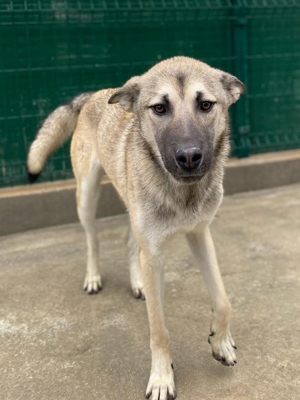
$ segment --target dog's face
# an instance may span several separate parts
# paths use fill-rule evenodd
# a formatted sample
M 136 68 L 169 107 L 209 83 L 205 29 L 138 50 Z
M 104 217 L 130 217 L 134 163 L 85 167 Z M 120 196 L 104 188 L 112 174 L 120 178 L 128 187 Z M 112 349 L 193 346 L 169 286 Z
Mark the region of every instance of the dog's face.
M 142 76 L 132 78 L 119 90 L 113 94 L 109 102 L 114 103 L 118 102 L 127 111 L 137 113 L 141 126 L 141 131 L 158 160 L 177 181 L 189 183 L 199 180 L 205 175 L 210 168 L 214 154 L 214 148 L 220 135 L 227 129 L 228 107 L 237 100 L 244 89 L 244 85 L 236 78 L 222 71 L 210 67 L 206 64 L 186 57 L 176 57 L 159 63 Z

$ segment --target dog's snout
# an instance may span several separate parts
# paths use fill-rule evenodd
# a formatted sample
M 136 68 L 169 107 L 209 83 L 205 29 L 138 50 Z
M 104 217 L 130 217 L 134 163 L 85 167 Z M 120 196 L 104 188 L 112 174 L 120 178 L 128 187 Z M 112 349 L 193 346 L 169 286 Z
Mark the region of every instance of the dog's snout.
M 175 154 L 175 158 L 178 165 L 184 170 L 188 172 L 190 172 L 197 168 L 201 164 L 203 159 L 203 155 L 199 148 L 195 147 L 191 147 L 193 148 L 183 149 L 178 149 Z

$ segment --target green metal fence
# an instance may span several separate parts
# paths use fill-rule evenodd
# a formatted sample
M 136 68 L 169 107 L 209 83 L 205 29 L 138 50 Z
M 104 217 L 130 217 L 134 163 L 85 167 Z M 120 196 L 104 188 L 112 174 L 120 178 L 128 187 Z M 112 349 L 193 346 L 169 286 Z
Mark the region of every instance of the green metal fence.
M 26 153 L 38 127 L 45 116 L 61 103 L 79 92 L 122 85 L 129 77 L 143 72 L 159 60 L 176 55 L 187 55 L 203 60 L 214 66 L 234 73 L 247 84 L 247 93 L 232 109 L 233 130 L 232 139 L 232 154 L 240 157 L 255 153 L 300 147 L 300 0 L 79 0 L 18 0 L 14 1 L 0 0 L 0 186 L 26 183 Z M 69 155 L 68 143 L 48 161 L 41 180 L 61 179 L 72 176 Z

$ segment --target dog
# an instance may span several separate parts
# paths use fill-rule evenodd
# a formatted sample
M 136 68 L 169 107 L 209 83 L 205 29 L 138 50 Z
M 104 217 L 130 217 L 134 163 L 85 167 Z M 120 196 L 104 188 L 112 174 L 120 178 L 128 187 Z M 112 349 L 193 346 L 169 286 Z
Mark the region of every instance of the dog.
M 230 332 L 231 307 L 223 284 L 209 227 L 222 200 L 224 167 L 230 147 L 228 107 L 237 101 L 245 89 L 243 83 L 234 76 L 191 58 L 180 56 L 161 61 L 142 75 L 131 78 L 120 88 L 80 94 L 68 103 L 59 107 L 45 120 L 29 150 L 27 164 L 29 175 L 33 180 L 41 172 L 47 158 L 72 132 L 71 157 L 77 184 L 76 192 L 78 215 L 86 234 L 87 246 L 87 271 L 83 289 L 90 294 L 100 292 L 102 285 L 98 265 L 98 245 L 95 224 L 96 209 L 102 180 L 105 173 L 110 179 L 128 209 L 131 226 L 128 242 L 131 284 L 134 297 L 146 299 L 150 331 L 150 344 L 152 359 L 150 376 L 146 391 L 146 398 L 165 400 L 176 397 L 169 336 L 164 320 L 163 305 L 163 266 L 159 258 L 164 244 L 173 234 L 180 232 L 184 233 L 202 273 L 213 302 L 213 317 L 209 336 L 213 357 L 224 365 L 233 366 L 236 362 L 235 345 Z

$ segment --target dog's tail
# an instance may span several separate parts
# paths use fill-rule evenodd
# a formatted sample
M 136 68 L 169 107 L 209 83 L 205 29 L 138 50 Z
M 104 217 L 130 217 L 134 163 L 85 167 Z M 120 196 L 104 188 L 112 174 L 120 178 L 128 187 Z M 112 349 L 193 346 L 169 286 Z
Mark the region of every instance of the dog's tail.
M 43 123 L 37 134 L 36 138 L 31 145 L 28 153 L 27 162 L 28 178 L 31 183 L 35 181 L 41 172 L 48 157 L 69 138 L 75 129 L 80 111 L 84 105 L 92 95 L 94 93 L 84 93 L 75 97 L 70 101 L 54 110 L 46 119 Z

